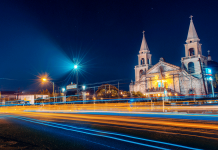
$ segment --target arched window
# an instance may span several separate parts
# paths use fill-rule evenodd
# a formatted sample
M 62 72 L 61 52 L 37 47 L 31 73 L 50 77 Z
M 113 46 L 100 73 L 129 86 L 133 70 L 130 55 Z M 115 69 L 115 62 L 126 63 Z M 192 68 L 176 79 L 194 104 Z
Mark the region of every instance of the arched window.
M 189 51 L 189 56 L 194 56 L 195 54 L 194 48 L 190 48 Z
M 143 70 L 140 70 L 139 73 L 140 78 L 143 74 Z
M 147 60 L 147 64 L 150 64 L 150 60 L 148 58 Z
M 195 94 L 195 93 L 193 89 L 189 89 L 189 94 L 192 95 L 190 94 Z
M 195 73 L 195 67 L 193 62 L 189 62 L 188 65 L 188 72 L 191 73 Z
M 145 64 L 145 59 L 143 57 L 141 60 L 141 65 Z

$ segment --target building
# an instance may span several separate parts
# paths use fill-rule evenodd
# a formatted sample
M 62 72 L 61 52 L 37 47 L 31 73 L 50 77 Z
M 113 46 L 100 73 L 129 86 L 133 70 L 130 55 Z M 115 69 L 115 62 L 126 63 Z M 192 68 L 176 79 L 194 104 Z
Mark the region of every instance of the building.
M 29 102 L 29 104 L 34 104 L 35 102 L 35 101 L 43 99 L 44 101 L 44 99 L 48 99 L 51 97 L 49 95 L 45 94 L 19 94 L 18 96 L 18 100 L 30 101 Z
M 0 91 L 0 99 L 3 99 L 7 101 L 13 100 L 17 99 L 17 95 L 18 96 L 16 91 Z
M 0 91 L 0 105 L 11 104 L 24 103 L 33 104 L 38 100 L 44 99 L 48 99 L 51 97 L 47 94 L 42 94 L 28 93 L 22 94 L 24 93 L 20 93 L 13 91 Z
M 143 36 L 140 50 L 138 56 L 138 65 L 135 66 L 135 82 L 132 81 L 129 86 L 130 92 L 136 91 L 134 92 L 141 91 L 144 95 L 149 96 L 163 96 L 165 91 L 169 96 L 178 95 L 189 95 L 191 94 L 204 95 L 208 93 L 208 83 L 204 74 L 204 69 L 207 64 L 211 62 L 211 56 L 206 57 L 202 55 L 201 43 L 194 26 L 193 21 L 191 16 L 187 39 L 185 45 L 184 43 L 185 49 L 185 57 L 181 57 L 181 67 L 165 62 L 164 58 L 160 58 L 159 62 L 153 66 L 152 61 L 152 54 L 151 54 L 146 41 L 144 31 L 143 32 Z

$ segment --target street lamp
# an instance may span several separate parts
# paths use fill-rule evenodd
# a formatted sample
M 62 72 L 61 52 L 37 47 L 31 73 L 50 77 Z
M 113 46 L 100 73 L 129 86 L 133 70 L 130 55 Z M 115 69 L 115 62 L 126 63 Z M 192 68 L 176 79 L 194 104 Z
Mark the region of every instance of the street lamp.
M 164 102 L 167 95 L 167 91 L 165 87 L 164 89 L 164 97 L 162 97 L 163 99 L 163 113 L 164 111 Z
M 41 82 L 46 82 L 48 79 L 45 77 L 41 79 L 43 81 Z M 55 97 L 54 94 L 54 82 L 48 81 L 53 84 L 53 97 Z
M 212 97 L 214 97 L 214 93 L 213 82 L 213 78 L 211 77 L 209 77 L 208 80 L 211 81 L 212 94 Z
M 74 70 L 76 70 L 76 79 L 77 89 L 77 93 L 79 99 L 78 86 L 78 65 L 76 63 L 74 66 Z
M 207 80 L 211 81 L 212 97 L 214 97 L 214 93 L 213 82 L 212 73 L 212 69 L 208 68 L 206 68 L 206 75 L 208 76 L 207 79 Z

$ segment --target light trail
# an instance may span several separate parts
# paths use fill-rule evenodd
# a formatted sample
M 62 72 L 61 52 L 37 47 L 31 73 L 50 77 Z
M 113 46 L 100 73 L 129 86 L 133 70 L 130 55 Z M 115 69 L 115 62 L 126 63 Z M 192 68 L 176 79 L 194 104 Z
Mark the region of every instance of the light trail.
M 206 126 L 201 126 L 206 124 L 199 121 L 191 121 L 191 122 L 186 119 L 176 119 L 164 118 L 166 119 L 161 118 L 157 118 L 151 117 L 153 118 L 143 117 L 138 117 L 116 116 L 106 115 L 78 114 L 73 114 L 51 113 L 40 113 L 22 112 L 20 113 L 16 113 L 16 115 L 31 117 L 41 117 L 39 118 L 45 120 L 56 121 L 57 119 L 64 120 L 71 120 L 87 122 L 92 122 L 100 124 L 105 124 L 109 125 L 135 128 L 150 131 L 162 133 L 174 134 L 174 131 L 177 131 L 177 135 L 192 136 L 209 139 L 218 140 L 218 138 L 214 137 L 210 137 L 216 135 L 217 135 L 217 124 L 214 124 L 214 122 L 207 122 Z M 153 121 L 158 119 L 158 123 L 153 123 Z M 191 126 L 192 124 L 192 128 L 188 128 Z M 198 135 L 200 134 L 204 134 L 204 136 L 202 135 Z M 164 129 L 163 131 L 163 127 L 164 125 Z M 212 128 L 209 127 L 212 126 Z M 182 126 L 181 124 L 182 121 Z
M 21 117 L 15 117 L 15 118 L 31 122 L 45 125 L 53 127 L 60 128 L 66 130 L 68 130 L 81 133 L 88 134 L 96 136 L 100 136 L 117 140 L 126 142 L 143 146 L 150 147 L 158 149 L 163 149 L 167 150 L 167 148 L 164 148 L 147 144 L 145 144 L 128 140 L 123 139 L 110 136 L 96 134 L 94 133 L 84 132 L 86 131 L 90 131 L 99 133 L 103 133 L 111 135 L 122 136 L 120 137 L 125 137 L 133 139 L 145 141 L 161 144 L 168 145 L 172 146 L 177 147 L 188 149 L 195 150 L 200 150 L 195 148 L 180 145 L 176 144 L 175 144 L 164 142 L 152 140 L 141 138 L 130 136 L 122 134 L 115 133 L 102 131 L 90 129 L 84 128 L 80 128 L 73 126 L 57 123 L 45 121 L 40 120 Z M 69 128 L 73 128 L 74 129 L 67 129 Z M 84 131 L 79 131 L 81 130 L 86 130 Z M 66 128 L 67 126 L 68 128 Z
M 15 106 L 14 108 L 17 108 L 25 110 L 41 110 L 42 108 L 45 110 L 62 110 L 63 112 L 72 111 L 113 111 L 128 112 L 126 111 L 133 112 L 138 112 L 136 111 L 143 112 L 141 111 L 147 112 L 151 111 L 160 112 L 163 110 L 163 106 L 158 103 L 157 102 L 154 106 L 149 103 L 151 102 L 135 102 L 133 103 L 129 102 L 125 102 L 123 103 L 109 103 L 85 104 L 75 104 L 77 103 L 72 104 L 52 105 L 47 105 L 29 106 L 25 106 L 26 107 L 24 108 Z M 165 105 L 164 109 L 168 112 L 180 111 L 184 112 L 189 111 L 198 111 L 202 112 L 207 111 L 214 111 L 218 112 L 218 105 L 212 106 L 177 106 Z M 9 107 L 8 107 L 5 109 L 13 110 L 13 107 L 11 106 Z M 5 108 L 1 107 L 0 106 L 0 110 Z M 20 106 L 24 106 L 22 103 Z
M 120 116 L 102 115 L 101 114 L 97 115 L 87 114 L 74 114 L 74 116 L 70 115 L 71 114 L 53 113 L 46 113 L 47 117 L 51 117 L 52 116 L 58 119 L 67 119 L 67 120 L 75 118 L 82 121 L 88 121 L 88 122 L 92 121 L 100 123 L 110 123 L 110 121 L 126 122 L 133 123 L 150 124 L 155 125 L 153 124 L 160 125 L 168 126 L 181 127 L 192 128 L 207 129 L 218 130 L 218 125 L 201 123 L 196 123 L 184 122 L 188 120 L 177 121 L 170 119 L 162 119 L 158 118 L 158 120 L 154 120 L 154 118 L 136 117 L 133 119 Z M 41 113 L 41 115 L 44 114 L 45 116 L 45 113 Z M 34 113 L 30 115 L 30 116 L 35 114 Z M 40 113 L 37 114 L 40 115 Z M 106 121 L 109 120 L 108 122 Z
M 162 110 L 161 102 L 155 102 L 155 106 L 151 106 L 151 102 L 131 102 L 129 101 L 121 103 L 110 102 L 105 103 L 101 103 L 73 104 L 49 105 L 45 105 L 25 106 L 20 106 L 0 107 L 0 113 L 12 114 L 29 118 L 39 119 L 45 121 L 59 122 L 60 121 L 72 121 L 70 122 L 79 121 L 85 123 L 94 124 L 97 126 L 104 126 L 107 128 L 120 128 L 128 130 L 137 130 L 145 132 L 155 132 L 161 135 L 164 134 L 194 138 L 201 138 L 199 139 L 218 141 L 218 115 L 212 114 L 195 114 L 173 113 L 146 112 L 144 111 L 152 109 L 156 110 Z M 218 106 L 176 106 L 166 105 L 164 108 L 169 110 L 177 108 L 179 110 L 196 110 L 211 109 L 216 110 Z M 210 120 L 200 121 L 196 120 L 196 117 L 208 117 Z M 95 132 L 93 131 L 85 131 L 88 132 Z
M 48 123 L 44 123 L 36 121 L 30 121 L 32 120 L 17 118 L 19 119 L 30 122 L 44 125 L 56 128 L 64 129 L 65 130 L 77 132 L 90 135 L 99 136 L 107 138 L 111 138 L 112 139 L 121 141 L 130 143 L 139 145 L 153 148 L 165 150 L 169 150 L 170 149 L 163 148 L 156 146 L 145 144 L 141 143 L 128 140 L 120 139 L 122 138 L 117 138 L 109 136 L 102 135 L 86 132 L 73 129 L 69 129 L 64 127 L 52 125 Z

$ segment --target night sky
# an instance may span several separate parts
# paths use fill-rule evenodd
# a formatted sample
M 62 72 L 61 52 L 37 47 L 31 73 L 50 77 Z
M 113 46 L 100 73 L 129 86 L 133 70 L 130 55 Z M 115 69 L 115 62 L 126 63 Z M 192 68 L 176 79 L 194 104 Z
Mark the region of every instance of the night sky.
M 138 63 L 137 59 L 142 39 L 142 31 L 145 30 L 145 35 L 152 57 L 153 64 L 157 63 L 160 57 L 164 57 L 166 62 L 181 66 L 181 57 L 185 56 L 184 44 L 187 37 L 190 20 L 189 16 L 194 15 L 193 19 L 195 27 L 202 44 L 203 55 L 207 56 L 207 50 L 211 50 L 212 59 L 218 61 L 217 41 L 218 39 L 218 1 L 212 0 L 197 1 L 185 0 L 180 1 L 159 0 L 147 1 L 127 0 L 123 1 L 113 0 L 88 1 L 78 0 L 18 0 L 0 0 L 0 41 L 1 61 L 0 66 L 1 70 L 0 79 L 1 91 L 18 89 L 26 91 L 31 91 L 38 90 L 41 86 L 36 80 L 39 75 L 47 72 L 56 84 L 61 87 L 75 81 L 73 70 L 73 58 L 79 58 L 81 66 L 79 76 L 79 84 L 86 84 L 121 79 L 126 79 L 121 81 L 126 83 L 135 79 L 134 66 Z M 128 83 L 121 88 L 128 90 Z

